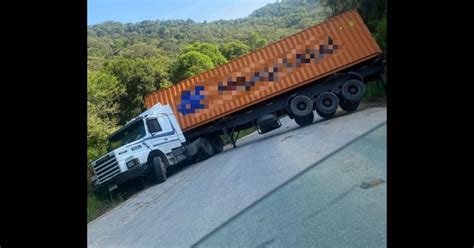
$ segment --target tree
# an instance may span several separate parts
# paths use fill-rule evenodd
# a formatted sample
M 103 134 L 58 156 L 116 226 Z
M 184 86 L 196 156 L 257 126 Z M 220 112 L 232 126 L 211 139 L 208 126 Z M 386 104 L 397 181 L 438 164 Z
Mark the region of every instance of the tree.
M 229 60 L 231 60 L 239 57 L 243 55 L 248 53 L 250 51 L 250 47 L 247 45 L 239 41 L 234 41 L 225 44 L 220 47 L 220 50 L 223 55 Z
M 322 3 L 325 7 L 327 7 L 332 11 L 330 16 L 334 16 L 346 11 L 357 9 L 366 24 L 371 31 L 375 31 L 379 21 L 385 16 L 386 18 L 386 0 L 323 0 Z
M 89 55 L 98 56 L 105 55 L 108 59 L 120 54 L 121 50 L 126 49 L 134 44 L 157 42 L 157 46 L 170 58 L 176 58 L 182 50 L 184 44 L 191 44 L 195 42 L 201 42 L 217 44 L 222 44 L 238 40 L 250 46 L 250 51 L 297 32 L 312 22 L 316 23 L 324 19 L 327 14 L 323 10 L 329 9 L 322 7 L 318 0 L 290 0 L 271 3 L 255 11 L 247 17 L 231 20 L 224 20 L 202 23 L 186 20 L 142 21 L 144 22 L 122 24 L 110 22 L 89 26 L 87 31 L 88 39 L 94 38 L 89 47 Z M 250 45 L 248 38 L 254 31 L 260 36 Z M 215 60 L 210 54 L 200 51 L 210 57 L 216 66 L 223 63 Z M 91 44 L 94 42 L 103 44 Z M 306 18 L 303 22 L 299 21 Z
M 378 43 L 384 51 L 386 48 L 386 0 L 325 0 L 321 3 L 326 7 L 330 8 L 332 16 L 337 15 L 343 12 L 356 8 L 360 14 L 368 28 L 374 35 Z
M 261 48 L 267 45 L 268 43 L 266 39 L 262 38 L 261 38 L 257 40 L 256 46 L 257 50 L 259 48 Z
M 88 102 L 87 107 L 88 107 L 87 112 L 87 155 L 89 161 L 94 160 L 98 158 L 106 152 L 106 141 L 108 136 L 118 129 L 116 123 L 112 120 L 105 118 L 100 118 L 100 113 L 92 103 Z
M 376 27 L 375 38 L 380 46 L 382 50 L 386 51 L 386 23 L 387 25 L 386 14 L 378 23 Z
M 93 108 L 98 118 L 112 120 L 118 117 L 119 113 L 119 105 L 118 103 L 120 98 L 125 92 L 125 87 L 121 85 L 117 78 L 113 75 L 103 70 L 98 71 L 88 71 L 87 90 L 87 100 L 90 105 L 87 107 Z
M 267 40 L 263 38 L 256 32 L 252 32 L 248 38 L 247 39 L 247 43 L 249 44 L 250 48 L 252 51 L 262 47 L 266 45 L 267 44 Z
M 172 73 L 174 82 L 177 82 L 200 73 L 208 70 L 214 67 L 212 60 L 206 55 L 196 51 L 190 51 L 183 54 L 179 55 L 176 61 L 173 66 Z
M 181 53 L 182 54 L 184 54 L 192 51 L 196 51 L 200 53 L 209 57 L 214 66 L 220 65 L 226 63 L 227 61 L 226 57 L 223 56 L 219 50 L 219 49 L 218 45 L 207 43 L 195 42 L 195 43 L 185 46 Z
M 119 124 L 123 124 L 140 113 L 145 109 L 144 104 L 144 97 L 149 94 L 155 91 L 172 85 L 168 71 L 169 60 L 163 56 L 157 56 L 149 58 L 144 58 L 130 59 L 122 56 L 121 55 L 108 63 L 105 67 L 107 71 L 114 75 L 125 88 L 125 94 L 122 95 L 119 100 L 120 109 Z
M 120 97 L 124 94 L 125 90 L 116 77 L 103 70 L 98 71 L 88 71 L 87 90 L 87 154 L 89 160 L 95 160 L 101 155 L 106 152 L 106 142 L 107 136 L 117 129 L 117 118 L 119 114 L 119 106 L 118 102 Z
M 103 67 L 103 65 L 106 60 L 105 58 L 101 57 L 92 56 L 88 56 L 87 61 L 87 69 L 93 71 L 97 71 L 102 69 Z
M 310 18 L 302 18 L 304 19 L 299 19 L 298 24 L 297 22 L 297 27 L 300 29 L 304 29 L 309 27 L 315 24 L 314 19 Z
M 150 44 L 144 43 L 139 43 L 131 46 L 120 51 L 119 54 L 120 55 L 127 58 L 147 58 L 157 56 L 162 54 L 162 51 L 155 46 Z

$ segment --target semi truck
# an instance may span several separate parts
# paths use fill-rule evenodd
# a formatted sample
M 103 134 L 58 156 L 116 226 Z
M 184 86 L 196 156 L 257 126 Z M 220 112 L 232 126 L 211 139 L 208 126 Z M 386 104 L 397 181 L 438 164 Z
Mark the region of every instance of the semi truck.
M 280 117 L 288 116 L 301 126 L 309 125 L 314 121 L 314 111 L 323 118 L 331 118 L 339 107 L 345 111 L 355 111 L 364 95 L 366 84 L 380 78 L 384 70 L 385 59 L 383 53 L 356 10 L 352 10 L 333 17 L 323 22 L 210 70 L 186 79 L 171 87 L 151 93 L 144 98 L 146 110 L 134 118 L 108 138 L 108 153 L 92 162 L 94 187 L 96 192 L 105 188 L 113 190 L 120 184 L 137 177 L 149 176 L 157 183 L 163 183 L 167 177 L 167 170 L 183 161 L 197 161 L 206 159 L 223 151 L 224 143 L 221 137 L 227 137 L 235 148 L 236 137 L 241 130 L 254 127 L 261 135 L 281 127 Z

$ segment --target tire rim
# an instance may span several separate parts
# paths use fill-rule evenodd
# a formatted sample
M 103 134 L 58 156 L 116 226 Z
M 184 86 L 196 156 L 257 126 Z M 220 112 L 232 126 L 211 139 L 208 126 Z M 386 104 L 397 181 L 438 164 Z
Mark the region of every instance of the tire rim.
M 356 95 L 359 91 L 358 87 L 355 85 L 350 85 L 348 88 L 348 93 L 352 95 Z
M 322 100 L 322 105 L 327 108 L 331 107 L 333 104 L 333 103 L 332 99 L 328 98 L 326 98 Z
M 297 109 L 301 111 L 305 110 L 307 107 L 307 106 L 305 102 L 299 102 L 297 105 Z

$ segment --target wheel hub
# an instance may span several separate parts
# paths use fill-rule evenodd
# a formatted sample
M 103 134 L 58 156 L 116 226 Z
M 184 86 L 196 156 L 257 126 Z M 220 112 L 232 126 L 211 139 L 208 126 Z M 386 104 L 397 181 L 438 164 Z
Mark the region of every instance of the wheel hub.
M 332 106 L 332 100 L 327 98 L 325 99 L 324 99 L 322 103 L 324 105 L 322 106 L 328 107 Z
M 356 86 L 352 85 L 348 87 L 348 90 L 350 94 L 354 95 L 358 93 L 358 88 Z
M 302 111 L 306 109 L 307 105 L 305 104 L 307 103 L 301 102 L 297 104 L 297 108 Z

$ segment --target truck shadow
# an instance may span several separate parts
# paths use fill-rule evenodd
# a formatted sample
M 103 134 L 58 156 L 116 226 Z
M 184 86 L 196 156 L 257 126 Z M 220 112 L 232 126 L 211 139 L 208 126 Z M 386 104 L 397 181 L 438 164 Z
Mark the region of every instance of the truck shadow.
M 290 119 L 288 125 L 283 126 L 278 129 L 272 131 L 266 135 L 249 141 L 243 140 L 243 144 L 239 144 L 239 141 L 237 141 L 237 145 L 235 149 L 248 146 L 249 145 L 281 135 L 292 131 L 301 129 L 302 130 L 310 126 L 321 124 L 322 125 L 326 125 L 326 122 L 329 123 L 333 120 L 352 114 L 353 114 L 371 107 L 372 106 L 362 107 L 355 111 L 351 112 L 347 112 L 342 110 L 338 110 L 334 116 L 330 118 L 324 119 L 316 117 L 314 118 L 317 119 L 310 124 L 306 126 L 301 127 L 295 124 L 296 125 L 289 126 L 289 124 L 294 123 L 294 119 Z M 234 150 L 231 145 L 230 147 L 226 147 L 222 153 L 230 152 L 230 151 Z M 314 116 L 317 116 L 316 112 Z
M 145 177 L 138 177 L 125 182 L 119 185 L 117 189 L 113 191 L 112 196 L 114 199 L 121 198 L 122 200 L 126 200 L 146 189 L 160 184 L 153 183 L 148 177 L 144 176 Z M 177 173 L 184 170 L 189 166 L 198 163 L 199 161 L 194 162 L 186 160 L 172 167 L 167 168 L 167 177 L 169 178 L 173 176 Z
M 151 186 L 150 183 L 147 182 L 145 178 L 135 178 L 118 185 L 117 189 L 112 192 L 112 196 L 114 199 L 121 198 L 122 200 L 126 200 L 133 196 L 134 195 Z

